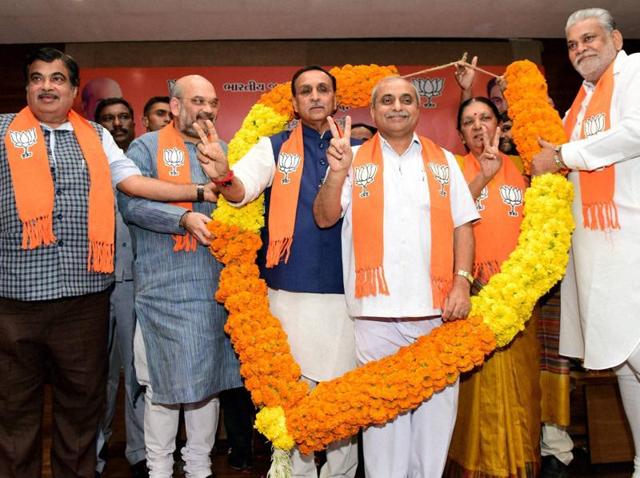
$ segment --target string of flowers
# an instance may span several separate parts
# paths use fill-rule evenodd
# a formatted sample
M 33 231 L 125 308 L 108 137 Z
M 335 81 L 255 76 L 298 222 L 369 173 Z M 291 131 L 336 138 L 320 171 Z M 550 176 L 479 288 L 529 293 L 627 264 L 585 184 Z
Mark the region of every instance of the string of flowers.
M 524 165 L 525 171 L 529 175 L 531 159 L 540 149 L 537 138 L 542 138 L 554 144 L 564 144 L 567 140 L 560 116 L 553 106 L 547 92 L 547 83 L 536 65 L 528 59 L 512 63 L 507 69 L 504 76 L 507 86 L 504 95 L 508 104 L 508 113 L 513 122 L 511 131 Z
M 236 210 L 221 200 L 209 225 L 215 236 L 211 251 L 224 265 L 216 296 L 230 310 L 226 327 L 241 361 L 241 373 L 256 405 L 263 407 L 257 417 L 256 427 L 270 439 L 276 448 L 287 451 L 297 444 L 303 453 L 321 449 L 333 441 L 353 435 L 361 427 L 388 422 L 400 413 L 413 409 L 434 393 L 456 380 L 460 373 L 479 365 L 495 347 L 508 344 L 524 326 L 537 299 L 559 280 L 565 268 L 573 223 L 570 208 L 573 192 L 570 184 L 560 175 L 545 175 L 534 179 L 525 196 L 525 214 L 517 248 L 478 296 L 472 298 L 472 308 L 469 319 L 447 323 L 394 355 L 354 370 L 335 380 L 321 383 L 312 392 L 300 379 L 300 369 L 291 355 L 286 336 L 279 322 L 269 311 L 265 282 L 260 279 L 255 260 L 260 244 L 258 232 L 263 223 L 261 201 Z M 271 135 L 281 131 L 292 116 L 288 84 L 282 84 L 265 94 L 251 110 L 229 147 L 229 159 L 231 164 L 244 155 L 260 135 Z M 552 108 L 546 101 L 546 87 L 536 89 L 536 94 L 523 94 L 521 89 L 545 83 L 528 70 L 522 77 L 522 62 L 515 62 L 507 72 L 508 92 L 534 102 L 536 110 L 519 109 L 513 124 L 535 138 L 541 136 L 553 141 L 558 132 L 557 125 L 541 125 L 537 117 L 549 115 Z M 398 74 L 395 67 L 347 66 L 330 70 L 337 78 L 341 101 L 352 106 L 366 106 L 371 88 L 381 77 Z M 516 144 L 531 156 L 535 149 L 531 143 L 523 147 L 516 137 Z

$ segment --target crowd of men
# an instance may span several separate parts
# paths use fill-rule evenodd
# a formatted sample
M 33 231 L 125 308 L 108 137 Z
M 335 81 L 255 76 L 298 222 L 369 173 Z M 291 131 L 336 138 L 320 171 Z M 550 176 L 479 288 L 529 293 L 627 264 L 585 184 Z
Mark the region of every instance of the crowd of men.
M 464 319 L 469 312 L 474 240 L 471 224 L 480 216 L 454 156 L 416 132 L 421 101 L 413 84 L 396 76 L 381 80 L 373 90 L 370 109 L 375 128 L 346 121 L 342 129 L 331 119 L 337 108 L 336 79 L 320 66 L 303 67 L 292 76 L 291 91 L 297 126 L 260 141 L 231 169 L 227 161 L 227 147 L 214 130 L 220 106 L 213 83 L 195 74 L 171 82 L 169 96 L 150 98 L 141 117 L 147 133 L 135 139 L 135 112 L 119 91 L 95 100 L 83 96 L 86 119 L 70 109 L 79 87 L 79 67 L 70 55 L 44 47 L 28 57 L 24 67 L 28 105 L 17 114 L 0 115 L 0 371 L 0 476 L 40 477 L 42 465 L 41 430 L 44 382 L 52 383 L 53 403 L 52 476 L 89 478 L 103 474 L 121 366 L 125 376 L 126 453 L 134 477 L 171 478 L 180 414 L 183 410 L 187 439 L 181 451 L 186 477 L 212 477 L 211 460 L 221 400 L 229 403 L 228 431 L 236 454 L 230 462 L 242 470 L 251 464 L 251 403 L 242 385 L 238 360 L 223 329 L 227 312 L 212 296 L 222 267 L 206 249 L 213 238 L 207 226 L 219 194 L 238 208 L 264 193 L 266 225 L 258 265 L 267 284 L 271 311 L 280 319 L 305 382 L 313 387 L 366 363 L 390 355 L 446 321 Z M 615 368 L 636 448 L 634 478 L 640 478 L 640 329 L 634 316 L 640 297 L 632 288 L 640 274 L 640 251 L 633 240 L 640 237 L 640 92 L 640 55 L 625 55 L 621 35 L 607 11 L 590 8 L 572 14 L 566 28 L 569 59 L 585 80 L 564 124 L 570 141 L 558 146 L 541 141 L 542 150 L 533 160 L 533 175 L 567 169 L 576 189 L 574 208 L 576 223 L 570 262 L 562 287 L 562 354 L 583 359 L 587 369 Z M 368 427 L 362 437 L 367 478 L 441 477 L 457 411 L 457 382 L 418 407 L 382 426 Z M 329 445 L 326 463 L 319 472 L 313 456 L 292 452 L 293 476 L 354 477 L 359 462 L 355 437 Z M 295 158 L 293 167 L 280 167 L 282 157 Z

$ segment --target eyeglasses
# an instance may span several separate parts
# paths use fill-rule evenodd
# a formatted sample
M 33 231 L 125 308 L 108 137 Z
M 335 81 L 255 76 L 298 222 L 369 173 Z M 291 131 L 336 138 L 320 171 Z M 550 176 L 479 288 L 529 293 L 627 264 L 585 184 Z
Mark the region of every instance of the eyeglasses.
M 189 101 L 195 106 L 199 106 L 199 107 L 203 106 L 207 103 L 213 110 L 219 106 L 219 99 L 215 98 L 208 100 L 203 97 L 198 96 L 192 97 L 182 97 L 176 96 L 176 98 Z

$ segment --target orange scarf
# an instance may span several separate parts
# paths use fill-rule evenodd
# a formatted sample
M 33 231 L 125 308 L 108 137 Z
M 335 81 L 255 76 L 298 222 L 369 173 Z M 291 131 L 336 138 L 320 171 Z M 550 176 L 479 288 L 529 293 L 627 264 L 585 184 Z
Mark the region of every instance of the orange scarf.
M 520 170 L 516 164 L 519 158 L 502 155 L 502 166 L 495 176 L 484 189 L 476 200 L 476 206 L 481 216 L 481 220 L 473 224 L 475 243 L 475 256 L 473 270 L 473 275 L 485 285 L 492 275 L 499 272 L 502 263 L 516 247 L 521 223 L 523 218 L 524 194 L 526 187 L 520 163 Z M 480 165 L 473 154 L 469 153 L 459 161 L 466 180 L 469 184 L 480 172 Z
M 266 257 L 266 268 L 275 267 L 282 259 L 287 264 L 293 239 L 296 214 L 304 162 L 303 126 L 301 121 L 291 133 L 289 139 L 282 144 L 276 167 L 277 173 L 274 178 L 272 186 L 268 221 L 269 241 Z
M 579 172 L 584 227 L 590 229 L 619 229 L 618 212 L 613 200 L 615 188 L 615 167 L 611 165 L 600 170 L 592 171 L 583 171 Z M 612 62 L 597 83 L 594 91 L 586 110 L 580 133 L 580 139 L 595 135 L 610 128 L 610 110 L 614 84 L 613 66 L 615 62 Z M 577 119 L 578 113 L 586 95 L 583 85 L 579 91 L 567 115 L 564 126 L 567 137 L 571 137 Z
M 381 139 L 377 133 L 373 138 L 362 145 L 355 156 L 352 167 L 353 173 L 352 206 L 353 240 L 356 273 L 355 294 L 357 298 L 380 294 L 389 295 L 383 267 L 384 244 L 383 223 L 384 199 L 383 170 L 384 164 L 381 145 Z M 443 150 L 427 138 L 420 137 L 424 169 L 427 177 L 430 201 L 431 265 L 432 299 L 434 307 L 441 307 L 451 287 L 453 272 L 453 220 L 451 214 L 449 172 L 448 163 Z M 443 183 L 437 182 L 436 175 L 441 179 Z
M 22 249 L 34 249 L 44 245 L 52 245 L 56 240 L 53 230 L 54 186 L 49 164 L 45 142 L 40 123 L 26 106 L 16 116 L 10 125 L 4 138 L 14 191 L 18 215 L 23 227 L 22 242 Z M 71 110 L 68 116 L 87 166 L 89 176 L 88 215 L 87 229 L 89 244 L 87 267 L 90 272 L 113 273 L 114 264 L 115 204 L 108 161 L 97 133 L 89 122 Z
M 178 184 L 190 184 L 192 181 L 191 176 L 189 154 L 183 139 L 172 122 L 168 124 L 159 131 L 158 136 L 158 146 L 156 160 L 158 174 L 158 178 L 165 181 Z M 195 252 L 197 248 L 197 243 L 195 237 L 188 232 L 184 235 L 177 234 L 172 236 L 174 243 L 173 251 Z M 194 205 L 190 202 L 174 202 L 173 205 L 192 211 Z

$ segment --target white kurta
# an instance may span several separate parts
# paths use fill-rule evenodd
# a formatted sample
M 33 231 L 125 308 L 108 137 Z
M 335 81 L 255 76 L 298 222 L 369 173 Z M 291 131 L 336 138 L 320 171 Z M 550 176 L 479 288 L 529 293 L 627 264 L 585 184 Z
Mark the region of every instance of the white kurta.
M 341 204 L 344 217 L 342 232 L 342 251 L 345 292 L 349 314 L 354 317 L 382 317 L 395 318 L 440 316 L 442 311 L 433 304 L 430 275 L 431 243 L 431 221 L 429 187 L 422 156 L 422 147 L 416 134 L 408 150 L 400 156 L 392 149 L 384 138 L 380 137 L 384 166 L 383 183 L 384 187 L 383 264 L 390 295 L 379 295 L 355 298 L 355 260 L 352 237 L 352 208 L 351 204 L 353 183 L 351 170 L 345 181 L 341 196 Z M 446 150 L 445 154 L 449 167 L 449 186 L 452 218 L 454 228 L 476 220 L 479 216 L 463 175 L 453 155 Z M 355 156 L 360 147 L 356 146 L 353 150 Z
M 568 175 L 575 188 L 573 210 L 576 226 L 572 241 L 572 251 L 566 275 L 562 283 L 560 353 L 565 356 L 582 358 L 587 369 L 604 369 L 622 364 L 640 343 L 640 292 L 637 287 L 640 282 L 640 53 L 628 56 L 622 50 L 616 58 L 614 66 L 614 87 L 610 115 L 610 129 L 587 139 L 579 139 L 579 130 L 594 86 L 584 82 L 587 92 L 570 142 L 562 147 L 563 160 L 573 171 Z M 614 202 L 618 209 L 620 229 L 611 231 L 590 230 L 583 227 L 581 195 L 578 170 L 592 170 L 615 163 L 615 187 Z

